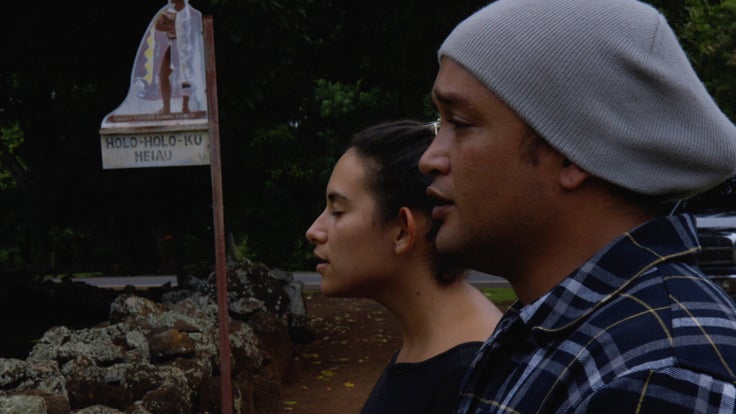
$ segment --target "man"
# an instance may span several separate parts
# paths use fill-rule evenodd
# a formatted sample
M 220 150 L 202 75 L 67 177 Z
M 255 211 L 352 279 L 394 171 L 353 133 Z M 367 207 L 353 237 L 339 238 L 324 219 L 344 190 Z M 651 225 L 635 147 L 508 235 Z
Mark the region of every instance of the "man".
M 733 412 L 736 395 L 736 309 L 730 299 L 696 269 L 695 255 L 699 248 L 692 216 L 660 216 L 666 202 L 696 194 L 714 186 L 736 173 L 736 128 L 717 107 L 694 72 L 668 23 L 654 8 L 633 0 L 500 0 L 476 12 L 455 28 L 439 49 L 440 67 L 432 93 L 441 118 L 439 133 L 420 161 L 420 169 L 434 178 L 427 193 L 439 199 L 432 216 L 442 222 L 436 240 L 439 249 L 460 259 L 466 266 L 507 278 L 519 298 L 483 347 L 466 379 L 457 412 L 550 413 L 620 413 Z

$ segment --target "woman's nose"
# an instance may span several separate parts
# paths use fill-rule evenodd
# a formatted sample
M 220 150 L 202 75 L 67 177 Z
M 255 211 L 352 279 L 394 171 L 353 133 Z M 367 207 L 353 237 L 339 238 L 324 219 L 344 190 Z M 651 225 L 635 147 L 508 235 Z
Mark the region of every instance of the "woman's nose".
M 324 241 L 326 238 L 326 232 L 319 226 L 321 214 L 312 224 L 306 231 L 306 237 L 311 244 L 317 244 Z

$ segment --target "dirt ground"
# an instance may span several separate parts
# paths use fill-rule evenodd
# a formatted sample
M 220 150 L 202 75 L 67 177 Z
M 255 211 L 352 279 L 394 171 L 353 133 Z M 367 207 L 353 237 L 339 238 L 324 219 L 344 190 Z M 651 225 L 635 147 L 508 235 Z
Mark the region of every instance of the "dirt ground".
M 318 293 L 305 293 L 305 301 L 308 315 L 315 318 L 317 335 L 315 340 L 300 349 L 299 374 L 297 380 L 282 387 L 280 413 L 339 414 L 358 413 L 378 377 L 400 343 L 400 335 L 397 322 L 383 307 L 372 301 L 365 299 L 328 298 Z

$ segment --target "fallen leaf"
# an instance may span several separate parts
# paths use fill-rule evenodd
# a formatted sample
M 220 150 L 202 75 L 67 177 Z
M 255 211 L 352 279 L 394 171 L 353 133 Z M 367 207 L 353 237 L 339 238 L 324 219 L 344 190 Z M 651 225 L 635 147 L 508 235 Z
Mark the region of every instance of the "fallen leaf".
M 355 386 L 355 384 L 351 382 L 345 382 L 344 385 L 346 388 L 354 388 Z
M 329 370 L 322 370 L 320 375 L 315 378 L 322 380 L 327 381 L 337 374 L 333 371 Z

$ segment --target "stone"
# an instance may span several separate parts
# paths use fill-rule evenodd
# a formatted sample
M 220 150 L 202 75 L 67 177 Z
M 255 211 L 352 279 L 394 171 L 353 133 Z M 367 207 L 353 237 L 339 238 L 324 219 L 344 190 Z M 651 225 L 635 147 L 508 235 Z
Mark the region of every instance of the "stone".
M 16 358 L 0 359 L 0 412 L 105 414 L 192 413 L 219 412 L 221 404 L 219 346 L 219 323 L 214 278 L 212 274 L 205 282 L 189 283 L 187 289 L 162 291 L 124 289 L 115 296 L 108 296 L 107 320 L 91 326 L 71 328 L 62 324 L 47 329 L 32 347 L 25 360 Z M 294 281 L 290 273 L 245 260 L 228 263 L 228 307 L 230 319 L 228 326 L 231 354 L 232 393 L 235 412 L 271 412 L 278 403 L 279 387 L 295 370 L 293 333 L 300 330 L 302 338 L 308 336 L 300 283 Z M 60 291 L 72 294 L 74 286 L 66 283 Z

